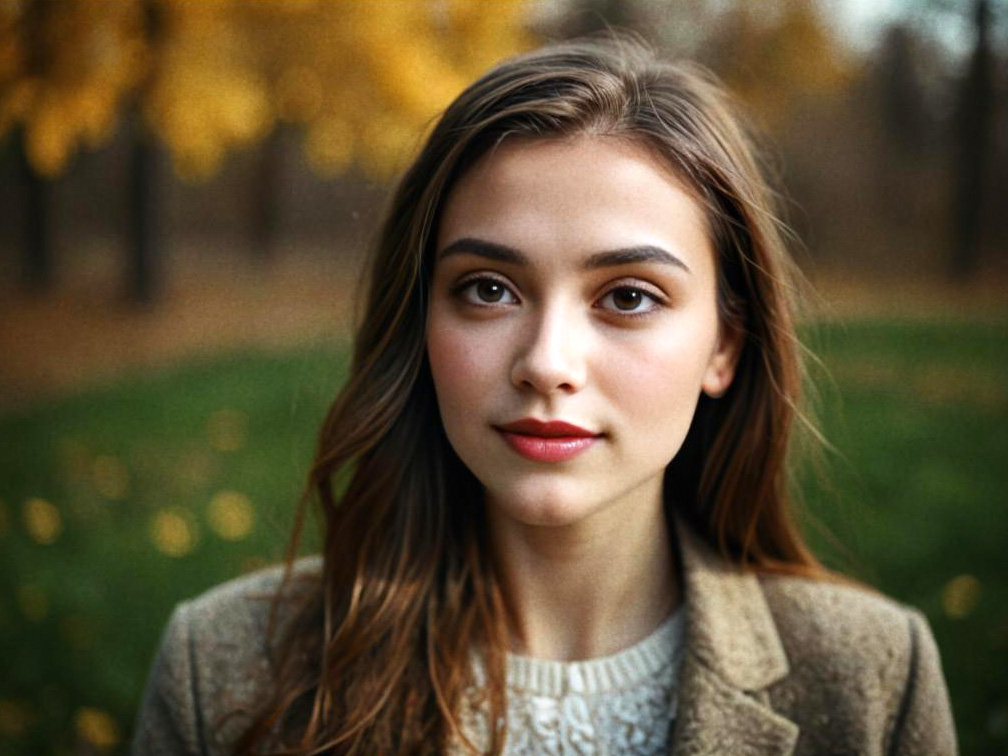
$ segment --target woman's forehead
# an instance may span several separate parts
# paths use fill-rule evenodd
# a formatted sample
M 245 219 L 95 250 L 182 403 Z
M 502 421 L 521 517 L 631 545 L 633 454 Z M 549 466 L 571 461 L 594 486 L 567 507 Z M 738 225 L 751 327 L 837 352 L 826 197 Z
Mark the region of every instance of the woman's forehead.
M 583 135 L 572 139 L 507 139 L 464 174 L 450 192 L 442 212 L 437 237 L 438 252 L 462 238 L 476 238 L 516 249 L 550 256 L 578 254 L 589 255 L 605 250 L 652 246 L 670 251 L 691 270 L 713 266 L 705 213 L 677 178 L 646 148 L 623 139 L 604 136 Z

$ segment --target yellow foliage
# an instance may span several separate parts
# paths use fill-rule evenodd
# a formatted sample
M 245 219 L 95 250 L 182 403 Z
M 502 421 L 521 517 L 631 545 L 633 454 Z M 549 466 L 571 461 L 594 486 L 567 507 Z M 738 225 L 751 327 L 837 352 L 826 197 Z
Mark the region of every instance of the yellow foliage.
M 731 9 L 720 46 L 727 51 L 727 58 L 720 67 L 733 91 L 757 114 L 768 123 L 782 122 L 796 96 L 834 93 L 847 84 L 853 71 L 851 63 L 820 15 L 821 11 L 813 0 L 794 0 L 788 3 L 772 6 L 740 2 Z
M 229 151 L 242 148 L 265 136 L 278 118 L 304 125 L 308 162 L 324 173 L 340 172 L 355 161 L 376 175 L 393 172 L 431 119 L 471 80 L 495 62 L 532 45 L 525 24 L 531 0 L 476 2 L 469 0 L 384 0 L 380 2 L 291 0 L 267 3 L 244 0 L 161 0 L 157 5 L 157 34 L 147 27 L 141 3 L 118 0 L 65 0 L 45 6 L 43 18 L 29 18 L 28 4 L 0 5 L 0 135 L 19 124 L 24 125 L 26 150 L 35 169 L 46 175 L 58 173 L 79 146 L 95 147 L 111 135 L 128 97 L 138 97 L 151 130 L 168 145 L 180 174 L 196 180 L 214 174 Z
M 142 17 L 140 3 L 99 0 L 75 0 L 45 5 L 29 3 L 7 4 L 0 25 L 0 135 L 19 124 L 24 127 L 25 149 L 31 163 L 38 172 L 48 176 L 59 172 L 79 145 L 95 147 L 111 135 L 123 96 L 138 82 L 142 71 L 139 40 L 142 34 Z

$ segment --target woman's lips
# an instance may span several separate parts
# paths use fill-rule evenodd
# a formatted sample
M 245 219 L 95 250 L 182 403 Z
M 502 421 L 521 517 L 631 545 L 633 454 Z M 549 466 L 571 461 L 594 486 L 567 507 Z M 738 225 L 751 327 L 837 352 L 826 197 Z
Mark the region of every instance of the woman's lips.
M 568 460 L 588 449 L 600 436 L 578 426 L 559 421 L 543 422 L 531 419 L 527 419 L 501 426 L 495 426 L 509 446 L 518 454 L 533 461 L 546 462 L 560 462 Z

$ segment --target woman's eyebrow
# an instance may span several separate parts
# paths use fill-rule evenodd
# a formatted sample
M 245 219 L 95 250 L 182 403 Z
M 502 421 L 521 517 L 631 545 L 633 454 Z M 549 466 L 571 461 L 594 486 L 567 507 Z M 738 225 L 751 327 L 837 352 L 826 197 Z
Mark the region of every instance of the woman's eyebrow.
M 652 245 L 640 245 L 600 252 L 591 255 L 584 261 L 583 268 L 594 269 L 638 263 L 659 263 L 675 266 L 690 274 L 690 268 L 678 257 L 663 248 Z M 498 262 L 520 265 L 529 265 L 529 258 L 517 249 L 496 243 L 470 237 L 465 237 L 454 241 L 441 250 L 438 255 L 439 259 L 458 254 L 469 253 Z
M 516 249 L 499 244 L 471 237 L 464 237 L 452 242 L 440 251 L 437 259 L 442 259 L 454 255 L 466 253 L 472 254 L 498 262 L 509 263 L 517 265 L 528 265 L 529 261 L 527 257 Z
M 665 249 L 652 245 L 641 245 L 596 253 L 587 258 L 583 266 L 587 269 L 593 269 L 631 264 L 635 263 L 652 262 L 670 265 L 680 268 L 687 273 L 691 272 L 689 268 L 681 259 Z

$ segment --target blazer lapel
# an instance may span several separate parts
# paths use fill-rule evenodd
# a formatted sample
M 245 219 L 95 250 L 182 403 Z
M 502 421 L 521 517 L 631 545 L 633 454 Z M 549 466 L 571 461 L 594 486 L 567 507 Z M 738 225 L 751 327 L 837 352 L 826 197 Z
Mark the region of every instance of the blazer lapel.
M 761 691 L 788 674 L 788 661 L 757 578 L 729 564 L 692 533 L 683 522 L 676 517 L 674 531 L 679 544 L 687 618 L 685 654 L 680 672 L 678 702 L 672 752 L 674 756 L 787 756 L 792 753 L 798 734 L 797 725 L 769 708 Z

